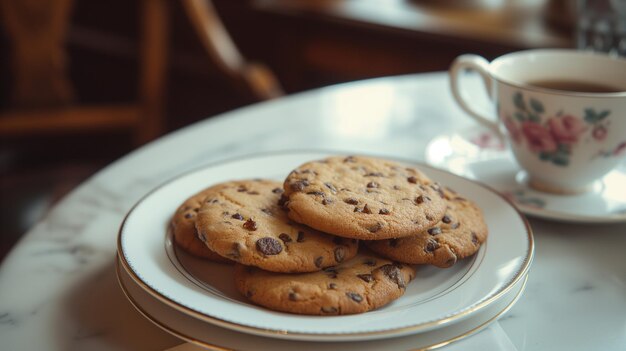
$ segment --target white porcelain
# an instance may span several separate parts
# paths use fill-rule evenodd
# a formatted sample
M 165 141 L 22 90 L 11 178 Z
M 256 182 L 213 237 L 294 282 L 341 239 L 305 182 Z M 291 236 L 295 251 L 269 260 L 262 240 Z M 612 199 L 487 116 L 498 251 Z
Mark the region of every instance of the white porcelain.
M 306 342 L 294 340 L 284 340 L 247 334 L 219 327 L 188 315 L 166 304 L 143 289 L 121 265 L 118 260 L 118 267 L 117 272 L 120 286 L 131 303 L 143 316 L 162 329 L 186 341 L 203 347 L 209 350 L 244 350 L 265 351 L 298 350 L 302 351 L 325 350 L 359 351 L 436 349 L 459 341 L 480 331 L 503 316 L 519 299 L 525 287 L 527 279 L 526 274 L 520 279 L 496 302 L 460 322 L 451 325 L 447 327 L 410 335 L 381 340 L 376 340 L 340 342 Z
M 456 59 L 450 69 L 452 92 L 460 106 L 474 119 L 495 132 L 505 135 L 517 161 L 528 174 L 530 185 L 542 191 L 557 193 L 580 193 L 590 190 L 593 182 L 605 175 L 619 164 L 626 154 L 626 60 L 600 54 L 570 50 L 541 49 L 517 52 L 499 57 L 490 63 L 480 56 L 464 55 Z M 468 99 L 458 76 L 465 69 L 475 70 L 481 75 L 492 99 L 492 108 L 487 111 L 476 112 L 476 103 Z M 540 80 L 565 80 L 608 85 L 620 91 L 610 93 L 589 93 L 565 91 L 542 88 L 528 84 Z
M 476 183 L 443 171 L 421 166 L 426 174 L 472 199 L 483 209 L 490 233 L 487 243 L 471 258 L 460 262 L 451 268 L 419 267 L 416 278 L 419 284 L 410 284 L 404 296 L 381 309 L 361 315 L 323 317 L 298 315 L 276 312 L 250 304 L 232 288 L 231 273 L 228 267 L 218 269 L 219 274 L 205 274 L 205 284 L 197 284 L 182 272 L 176 256 L 166 250 L 168 222 L 177 207 L 184 199 L 210 185 L 235 178 L 262 178 L 283 179 L 293 169 L 304 162 L 327 157 L 326 153 L 289 152 L 262 155 L 216 164 L 179 177 L 157 188 L 141 200 L 127 216 L 120 230 L 118 250 L 124 264 L 133 274 L 137 281 L 155 296 L 171 306 L 184 312 L 220 326 L 249 333 L 280 338 L 307 340 L 360 340 L 384 338 L 433 329 L 456 322 L 497 301 L 528 270 L 533 254 L 533 241 L 530 228 L 521 215 L 501 196 Z M 194 272 L 215 271 L 215 264 L 199 261 L 198 267 L 187 269 Z
M 486 184 L 511 200 L 521 212 L 536 217 L 567 222 L 592 223 L 609 223 L 626 222 L 626 162 L 622 164 L 595 183 L 590 191 L 580 194 L 561 195 L 537 191 L 528 185 L 525 172 L 518 165 L 497 135 L 481 127 L 475 127 L 458 132 L 440 135 L 432 140 L 426 150 L 426 161 L 432 165 Z

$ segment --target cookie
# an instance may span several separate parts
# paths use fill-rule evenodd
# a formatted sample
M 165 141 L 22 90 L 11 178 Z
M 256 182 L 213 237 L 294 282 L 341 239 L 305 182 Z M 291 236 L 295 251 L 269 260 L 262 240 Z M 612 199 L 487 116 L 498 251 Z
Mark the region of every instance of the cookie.
M 232 261 L 219 255 L 208 248 L 198 237 L 195 225 L 197 212 L 201 206 L 206 195 L 206 189 L 187 199 L 184 203 L 180 205 L 172 218 L 170 225 L 174 238 L 174 242 L 181 248 L 193 255 L 211 260 L 217 262 L 227 263 Z
M 203 205 L 197 215 L 196 226 L 200 237 L 210 249 L 225 257 L 245 265 L 257 266 L 265 270 L 277 272 L 310 272 L 338 264 L 354 256 L 358 248 L 358 241 L 338 237 L 323 233 L 291 221 L 278 203 L 283 191 L 281 183 L 268 180 L 246 180 L 223 183 L 209 189 Z
M 264 271 L 254 267 L 236 265 L 234 271 L 235 283 L 239 291 L 254 303 L 274 310 L 298 314 L 319 315 L 342 315 L 366 312 L 383 306 L 403 295 L 407 285 L 415 277 L 415 270 L 412 266 L 398 264 L 372 254 L 360 252 L 357 256 L 336 266 L 318 272 L 295 274 L 283 274 Z
M 291 219 L 327 233 L 349 238 L 376 240 L 408 236 L 431 227 L 438 222 L 446 209 L 440 186 L 416 169 L 387 160 L 365 157 L 347 156 L 349 157 L 332 157 L 322 160 L 305 163 L 289 174 L 284 183 L 285 195 L 284 204 Z
M 459 260 L 472 255 L 477 251 L 488 236 L 488 229 L 480 209 L 475 203 L 467 199 L 450 189 L 446 188 L 443 191 L 445 200 L 447 204 L 446 212 L 440 219 L 439 223 L 413 236 L 396 239 L 366 242 L 366 245 L 373 251 L 391 259 L 410 264 L 431 264 L 443 268 L 452 266 Z

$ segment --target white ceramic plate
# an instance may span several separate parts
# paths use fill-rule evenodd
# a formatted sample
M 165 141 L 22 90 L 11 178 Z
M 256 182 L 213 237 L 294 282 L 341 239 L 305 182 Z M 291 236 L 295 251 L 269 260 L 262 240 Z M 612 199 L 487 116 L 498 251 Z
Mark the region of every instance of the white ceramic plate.
M 401 337 L 379 340 L 340 342 L 308 342 L 292 340 L 283 340 L 246 334 L 222 328 L 195 318 L 167 305 L 147 292 L 133 280 L 127 271 L 121 268 L 118 259 L 117 272 L 120 286 L 131 303 L 143 316 L 162 329 L 186 341 L 203 347 L 207 349 L 220 351 L 229 350 L 282 351 L 297 350 L 301 351 L 334 350 L 350 351 L 409 350 L 429 350 L 441 347 L 475 334 L 505 314 L 517 301 L 522 294 L 528 277 L 524 276 L 515 285 L 496 302 L 461 322 L 453 324 L 447 327 Z
M 494 189 L 510 199 L 521 212 L 536 217 L 567 222 L 594 223 L 603 223 L 626 222 L 626 163 L 623 163 L 596 183 L 590 192 L 574 195 L 558 195 L 537 191 L 527 185 L 524 173 L 516 163 L 512 155 L 492 132 L 479 127 L 439 136 L 433 139 L 426 148 L 426 160 L 431 165 L 448 170 L 456 174 L 488 184 Z
M 191 195 L 212 184 L 237 178 L 270 178 L 281 180 L 293 169 L 306 161 L 324 158 L 328 153 L 306 152 L 260 155 L 211 165 L 173 180 L 149 193 L 130 211 L 120 229 L 118 249 L 122 263 L 137 283 L 161 301 L 187 314 L 222 327 L 253 334 L 289 339 L 312 340 L 356 340 L 377 339 L 426 331 L 458 322 L 496 302 L 517 282 L 526 274 L 531 262 L 534 248 L 531 230 L 523 217 L 502 197 L 484 186 L 444 171 L 419 166 L 427 175 L 473 199 L 483 209 L 490 232 L 489 238 L 476 255 L 447 269 L 420 266 L 414 283 L 410 284 L 404 296 L 381 309 L 359 315 L 323 317 L 319 316 L 305 316 L 276 312 L 247 303 L 234 289 L 228 268 L 213 270 L 210 279 L 200 283 L 178 264 L 178 258 L 171 259 L 166 248 L 168 222 L 178 205 Z

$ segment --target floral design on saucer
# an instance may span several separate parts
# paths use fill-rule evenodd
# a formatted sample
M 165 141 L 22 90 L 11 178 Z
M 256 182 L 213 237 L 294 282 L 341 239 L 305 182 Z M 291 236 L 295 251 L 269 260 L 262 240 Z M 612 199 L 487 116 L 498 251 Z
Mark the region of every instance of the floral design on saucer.
M 502 119 L 513 143 L 520 145 L 525 143 L 527 148 L 541 160 L 558 166 L 565 167 L 569 165 L 576 144 L 583 142 L 603 142 L 607 137 L 609 132 L 611 111 L 607 109 L 599 110 L 588 108 L 584 109 L 582 117 L 562 110 L 552 116 L 547 115 L 542 102 L 534 98 L 526 100 L 520 91 L 513 95 L 513 103 L 516 110 L 512 113 L 503 113 Z M 626 151 L 626 139 L 609 151 L 601 150 L 596 157 L 610 157 L 617 156 Z

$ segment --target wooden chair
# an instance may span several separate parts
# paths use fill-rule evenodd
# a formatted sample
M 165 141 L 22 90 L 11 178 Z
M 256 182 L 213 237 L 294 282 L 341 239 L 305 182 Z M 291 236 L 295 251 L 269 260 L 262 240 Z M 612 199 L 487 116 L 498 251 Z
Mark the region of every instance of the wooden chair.
M 242 56 L 223 25 L 211 1 L 207 0 L 181 0 L 188 16 L 212 63 L 236 85 L 242 86 L 250 92 L 259 100 L 265 100 L 285 95 L 274 74 L 264 65 L 254 62 L 249 62 Z
M 131 130 L 136 145 L 147 142 L 164 132 L 164 112 L 166 67 L 168 54 L 168 18 L 167 0 L 141 0 L 140 71 L 137 102 L 131 104 L 84 106 L 75 104 L 73 90 L 66 71 L 64 45 L 73 0 L 0 0 L 2 18 L 11 43 L 11 60 L 14 79 L 12 86 L 12 110 L 0 113 L 0 137 L 78 132 L 82 133 L 110 130 Z M 260 101 L 283 95 L 282 89 L 272 73 L 263 65 L 245 60 L 229 36 L 213 6 L 208 0 L 182 0 L 182 4 L 212 63 L 237 86 L 247 90 Z
M 142 0 L 141 5 L 141 17 L 140 76 L 138 90 L 138 98 L 135 103 L 120 105 L 97 105 L 83 106 L 75 104 L 73 90 L 66 71 L 64 46 L 73 0 L 0 0 L 1 12 L 11 46 L 11 70 L 14 76 L 11 88 L 12 109 L 0 114 L 0 137 L 47 134 L 59 134 L 71 132 L 85 132 L 113 130 L 131 130 L 136 144 L 141 144 L 154 138 L 163 132 L 164 117 L 163 108 L 167 51 L 168 19 L 165 0 Z

